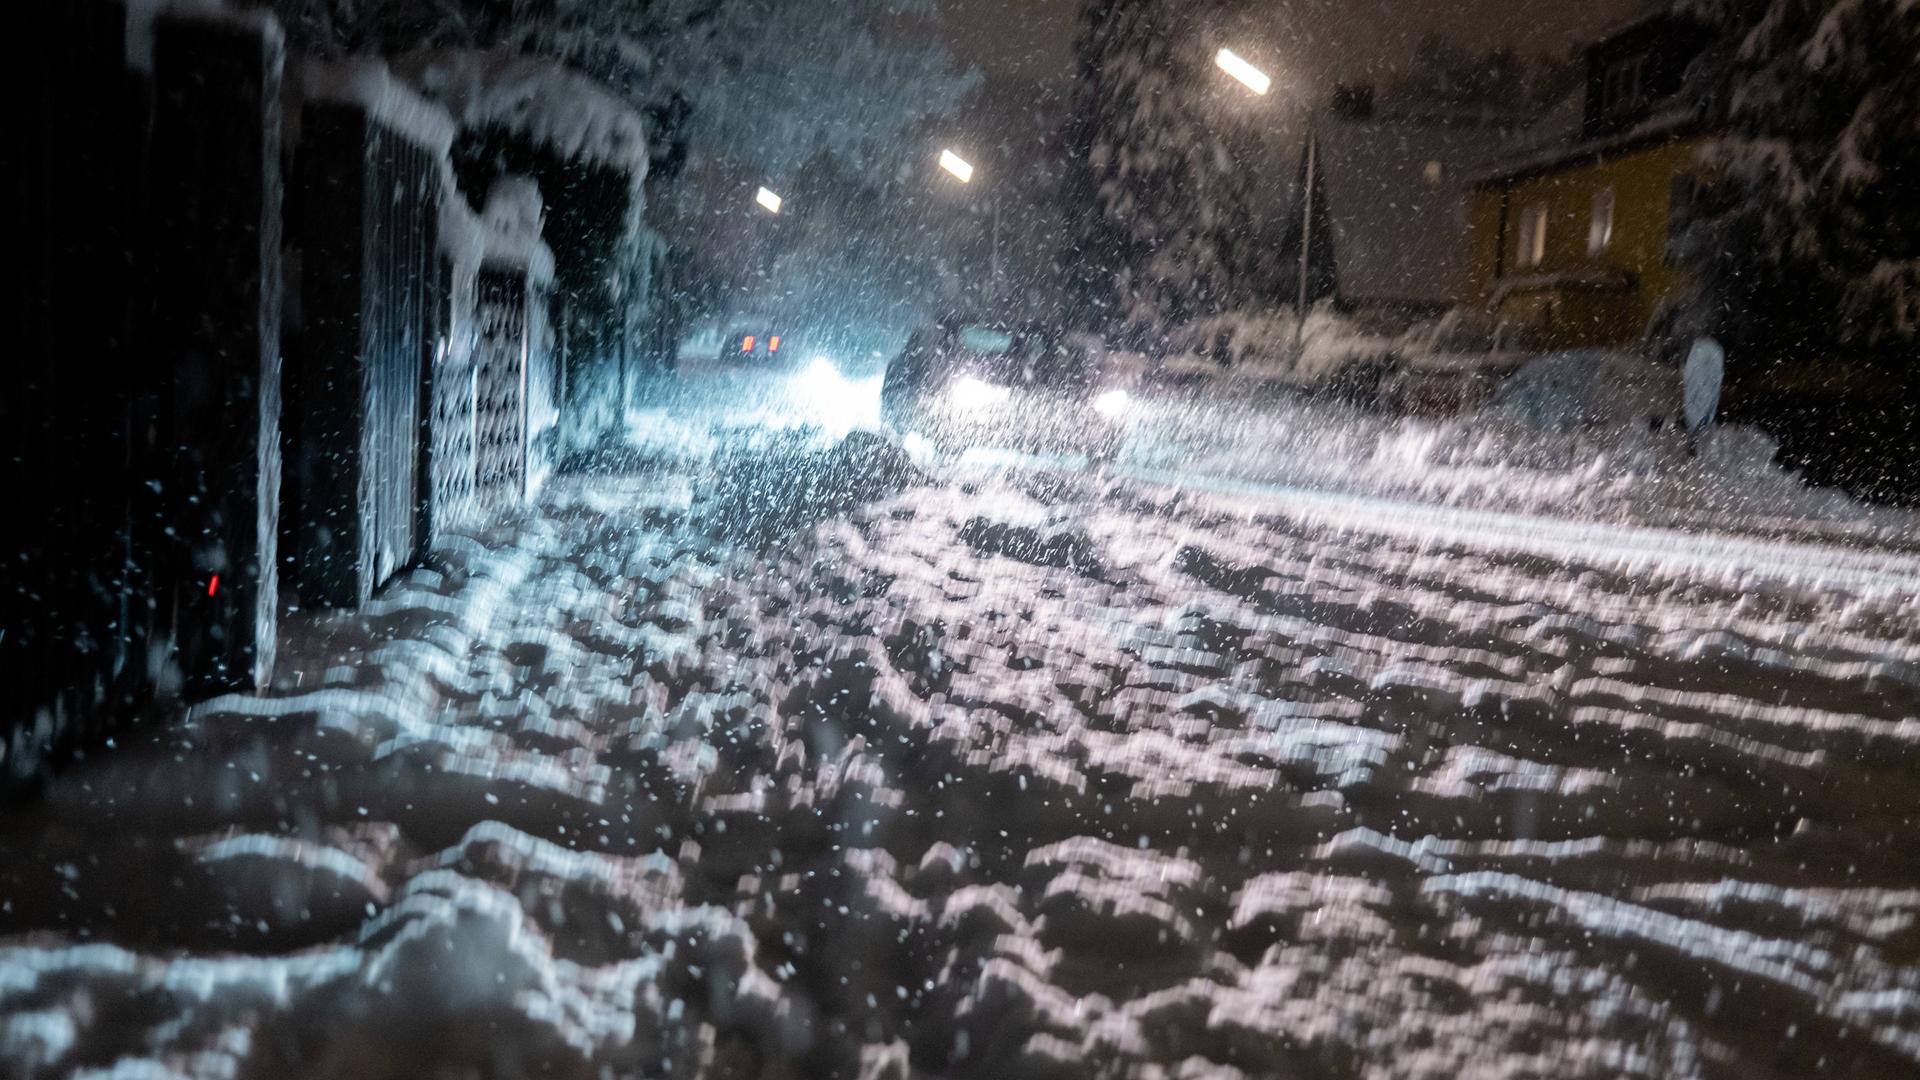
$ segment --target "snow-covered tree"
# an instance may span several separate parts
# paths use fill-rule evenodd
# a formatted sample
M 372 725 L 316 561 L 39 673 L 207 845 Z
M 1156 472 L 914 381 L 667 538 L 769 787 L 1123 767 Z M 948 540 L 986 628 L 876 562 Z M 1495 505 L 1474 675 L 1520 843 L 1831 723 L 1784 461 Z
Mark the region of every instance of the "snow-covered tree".
M 1797 356 L 1850 347 L 1901 356 L 1920 338 L 1920 169 L 1920 6 L 1913 0 L 1680 0 L 1679 9 L 1720 30 L 1720 42 L 1703 61 L 1701 75 L 1721 134 L 1709 152 L 1709 176 L 1682 235 L 1680 253 L 1701 286 L 1687 323 L 1719 333 L 1745 355 Z
M 595 0 L 255 0 L 277 11 L 297 44 L 322 56 L 363 53 L 394 55 L 422 49 L 499 49 L 554 59 L 604 83 L 654 120 L 660 154 L 719 155 L 777 178 L 799 170 L 823 151 L 854 170 L 892 169 L 900 159 L 900 140 L 965 94 L 978 77 L 956 67 L 938 37 L 936 0 Z
M 1400 111 L 1440 110 L 1481 112 L 1493 117 L 1516 114 L 1522 116 L 1551 105 L 1574 91 L 1584 77 L 1584 66 L 1570 58 L 1541 55 L 1526 57 L 1509 46 L 1485 50 L 1466 47 L 1441 34 L 1426 34 L 1419 40 L 1409 71 L 1386 86 L 1386 99 Z
M 1235 160 L 1220 132 L 1222 117 L 1211 29 L 1228 24 L 1237 0 L 1086 0 L 1076 47 L 1080 77 L 1067 139 L 1070 167 L 1066 207 L 1075 219 L 1063 259 L 1072 290 L 1073 320 L 1148 344 L 1172 325 L 1235 307 L 1264 290 L 1259 279 L 1274 260 L 1261 242 L 1251 205 L 1253 171 Z

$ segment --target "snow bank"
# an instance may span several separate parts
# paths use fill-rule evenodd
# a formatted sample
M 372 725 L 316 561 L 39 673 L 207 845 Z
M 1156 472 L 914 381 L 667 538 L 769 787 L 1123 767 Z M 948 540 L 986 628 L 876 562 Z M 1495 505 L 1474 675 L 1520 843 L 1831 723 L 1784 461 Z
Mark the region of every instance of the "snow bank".
M 1911 548 L 1920 536 L 1920 518 L 1910 512 L 1864 505 L 1842 492 L 1811 487 L 1776 463 L 1777 446 L 1763 433 L 1737 425 L 1713 428 L 1690 444 L 1679 417 L 1679 374 L 1618 353 L 1588 352 L 1547 356 L 1501 384 L 1487 408 L 1437 420 L 1395 416 L 1296 395 L 1249 395 L 1245 379 L 1204 361 L 1188 387 L 1164 387 L 1141 395 L 1123 465 L 1134 473 L 1173 482 L 1260 484 L 1560 519 Z

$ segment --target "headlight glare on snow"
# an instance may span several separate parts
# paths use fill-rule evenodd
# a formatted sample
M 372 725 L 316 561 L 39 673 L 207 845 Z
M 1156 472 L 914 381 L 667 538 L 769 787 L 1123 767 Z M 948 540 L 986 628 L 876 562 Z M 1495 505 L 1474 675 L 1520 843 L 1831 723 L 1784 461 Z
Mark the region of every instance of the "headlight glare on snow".
M 843 381 L 840 372 L 832 362 L 825 357 L 815 357 L 805 370 L 803 377 L 809 389 L 817 391 L 827 390 L 836 387 Z
M 973 377 L 966 377 L 954 382 L 949 394 L 954 405 L 964 410 L 971 411 L 987 409 L 1003 403 L 1010 397 L 1010 390 Z
M 1130 395 L 1124 389 L 1113 389 L 1100 394 L 1094 401 L 1093 405 L 1096 412 L 1109 419 L 1116 419 L 1125 414 L 1131 405 Z
M 841 435 L 857 427 L 878 423 L 879 379 L 855 379 L 842 372 L 834 362 L 825 356 L 816 356 L 806 366 L 789 375 L 786 384 L 787 406 L 796 418 L 818 426 L 823 431 Z

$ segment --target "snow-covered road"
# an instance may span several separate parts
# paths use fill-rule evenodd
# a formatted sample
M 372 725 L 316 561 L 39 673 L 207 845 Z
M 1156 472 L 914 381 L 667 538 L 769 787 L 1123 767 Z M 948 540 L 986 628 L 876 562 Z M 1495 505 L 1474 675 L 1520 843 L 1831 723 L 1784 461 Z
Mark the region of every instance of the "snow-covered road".
M 9 1075 L 254 1076 L 1477 1077 L 1908 1076 L 1920 1057 L 1920 611 L 1910 559 L 1827 573 L 1803 559 L 1594 558 L 1485 528 L 1439 534 L 1252 493 L 1212 494 L 1070 471 L 966 471 L 933 483 L 860 434 L 833 451 L 765 433 L 637 457 L 634 473 L 557 481 L 539 511 L 456 543 L 360 615 L 305 619 L 290 630 L 273 694 L 220 699 L 70 771 L 0 832 L 0 1054 Z
M 1920 592 L 1920 552 L 1901 547 L 1831 543 L 1793 537 L 1757 538 L 1734 533 L 1700 532 L 1635 523 L 1583 521 L 1576 518 L 1434 504 L 1411 499 L 1223 477 L 1202 472 L 1125 467 L 1120 476 L 1173 490 L 1205 492 L 1227 497 L 1257 512 L 1262 509 L 1335 527 L 1386 534 L 1427 544 L 1491 547 L 1595 565 L 1630 573 L 1641 571 L 1714 580 L 1734 588 L 1750 582 L 1762 590 L 1806 580 L 1825 585 L 1843 585 L 1858 592 L 1910 596 Z

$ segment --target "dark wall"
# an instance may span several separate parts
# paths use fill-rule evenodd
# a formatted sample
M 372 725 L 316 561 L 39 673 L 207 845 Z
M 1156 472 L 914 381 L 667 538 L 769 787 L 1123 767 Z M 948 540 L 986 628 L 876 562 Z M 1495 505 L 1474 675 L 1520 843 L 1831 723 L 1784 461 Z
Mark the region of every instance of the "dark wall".
M 155 31 L 151 251 L 147 290 L 154 299 L 147 360 L 166 374 L 157 405 L 170 483 L 165 582 L 178 616 L 178 644 L 191 693 L 249 688 L 267 680 L 273 662 L 278 592 L 275 558 L 280 488 L 281 357 L 280 348 L 281 271 L 280 89 L 283 60 L 279 38 L 230 23 L 161 20 Z
M 1699 24 L 1684 18 L 1665 16 L 1649 19 L 1595 45 L 1588 51 L 1584 133 L 1586 138 L 1597 138 L 1627 130 L 1672 103 L 1685 87 L 1688 69 L 1711 42 L 1711 32 Z M 1644 56 L 1641 79 L 1642 95 L 1635 107 L 1610 112 L 1605 109 L 1607 74 L 1619 64 Z
M 278 37 L 243 25 L 160 21 L 151 81 L 127 72 L 124 11 L 103 0 L 76 0 L 44 8 L 40 33 L 5 34 L 0 74 L 17 105 L 5 114 L 11 232 L 25 280 L 7 295 L 16 341 L 0 405 L 0 459 L 5 461 L 8 505 L 0 517 L 0 687 L 0 796 L 25 790 L 60 756 L 87 747 L 158 700 L 254 684 L 272 664 L 275 602 L 271 563 L 277 411 Z
M 0 402 L 0 428 L 11 506 L 0 517 L 0 556 L 8 567 L 0 579 L 0 735 L 0 788 L 28 783 L 54 748 L 97 733 L 109 715 L 138 707 L 146 690 L 140 675 L 152 613 L 135 588 L 132 488 L 145 470 L 132 454 L 134 390 L 124 348 L 128 327 L 128 259 L 137 154 L 127 138 L 138 95 L 122 64 L 123 15 L 105 2 L 48 6 L 46 34 L 6 33 L 0 74 L 13 107 L 5 110 L 4 144 L 16 158 L 7 168 L 11 232 L 24 276 L 6 295 L 17 349 Z

